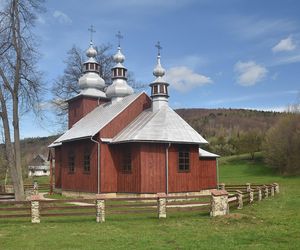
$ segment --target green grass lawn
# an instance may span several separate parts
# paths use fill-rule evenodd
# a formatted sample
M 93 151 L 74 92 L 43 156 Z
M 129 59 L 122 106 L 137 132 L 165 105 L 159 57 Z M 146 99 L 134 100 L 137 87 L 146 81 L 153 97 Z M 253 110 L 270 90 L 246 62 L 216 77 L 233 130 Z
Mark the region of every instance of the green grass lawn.
M 41 224 L 35 225 L 31 224 L 28 219 L 14 219 L 0 220 L 0 249 L 139 249 L 300 249 L 300 177 L 280 177 L 265 167 L 260 158 L 253 162 L 248 160 L 244 157 L 232 158 L 222 159 L 220 163 L 220 181 L 231 184 L 238 183 L 269 183 L 278 182 L 280 186 L 280 195 L 246 207 L 242 210 L 232 210 L 229 216 L 210 218 L 206 213 L 192 212 L 169 213 L 166 220 L 158 220 L 154 214 L 113 215 L 107 216 L 105 224 L 97 224 L 94 217 L 60 218 L 42 218 Z

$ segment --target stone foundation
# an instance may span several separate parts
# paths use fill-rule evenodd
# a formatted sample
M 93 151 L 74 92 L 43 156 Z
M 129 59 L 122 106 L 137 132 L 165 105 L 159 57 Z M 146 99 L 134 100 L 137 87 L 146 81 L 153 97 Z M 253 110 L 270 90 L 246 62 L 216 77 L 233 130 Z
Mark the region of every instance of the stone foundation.
M 102 193 L 100 194 L 104 194 L 106 198 L 150 198 L 157 197 L 157 194 L 151 193 Z M 95 198 L 95 193 L 81 192 L 72 191 L 64 190 L 59 190 L 61 194 L 67 197 L 80 197 L 84 198 L 91 199 Z M 211 195 L 211 192 L 217 189 L 210 189 L 208 190 L 203 190 L 196 192 L 190 192 L 170 193 L 168 195 L 169 197 L 184 196 L 188 196 L 207 195 Z

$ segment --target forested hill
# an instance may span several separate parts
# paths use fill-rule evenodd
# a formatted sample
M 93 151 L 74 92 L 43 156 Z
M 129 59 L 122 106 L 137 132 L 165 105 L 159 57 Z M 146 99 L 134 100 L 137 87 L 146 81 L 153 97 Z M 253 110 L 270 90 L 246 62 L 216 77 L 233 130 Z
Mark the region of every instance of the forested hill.
M 284 115 L 284 113 L 276 112 L 263 111 L 240 109 L 178 109 L 175 111 L 195 129 L 202 135 L 206 138 L 215 137 L 229 137 L 237 134 L 251 131 L 256 130 L 262 133 L 266 132 L 278 119 Z

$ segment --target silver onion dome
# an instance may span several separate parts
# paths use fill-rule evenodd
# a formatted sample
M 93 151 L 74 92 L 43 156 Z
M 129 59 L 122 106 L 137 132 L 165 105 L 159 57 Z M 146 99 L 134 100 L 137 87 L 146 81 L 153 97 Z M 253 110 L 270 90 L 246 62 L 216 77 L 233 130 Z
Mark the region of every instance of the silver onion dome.
M 123 63 L 125 60 L 125 56 L 122 54 L 120 46 L 118 46 L 118 48 L 117 52 L 113 57 L 114 62 L 119 63 Z
M 96 57 L 97 55 L 97 50 L 93 47 L 93 43 L 91 42 L 90 41 L 90 46 L 86 51 L 86 56 L 90 58 L 92 57 Z
M 160 55 L 158 55 L 157 58 L 157 64 L 153 71 L 153 75 L 157 77 L 163 77 L 165 74 L 165 69 L 161 66 L 160 59 Z
M 80 89 L 93 88 L 98 89 L 102 89 L 105 87 L 105 83 L 103 79 L 97 73 L 93 72 L 88 72 L 80 77 L 78 82 Z
M 133 94 L 134 92 L 132 88 L 133 87 L 130 87 L 124 79 L 115 79 L 113 83 L 114 84 L 109 85 L 106 91 L 106 95 L 108 98 L 125 97 L 125 96 Z

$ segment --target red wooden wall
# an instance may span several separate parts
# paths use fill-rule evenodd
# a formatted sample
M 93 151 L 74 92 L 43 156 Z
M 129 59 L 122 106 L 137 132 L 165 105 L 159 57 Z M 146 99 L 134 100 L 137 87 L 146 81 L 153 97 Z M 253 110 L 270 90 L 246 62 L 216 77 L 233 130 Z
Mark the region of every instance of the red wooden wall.
M 141 146 L 141 166 L 140 164 L 141 170 L 141 193 L 152 193 L 165 192 L 166 188 L 166 174 L 165 176 L 166 157 L 165 150 L 167 146 L 165 144 L 143 143 Z
M 61 159 L 62 166 L 61 171 L 61 179 L 62 177 L 61 188 L 64 190 L 78 191 L 87 192 L 92 192 L 96 193 L 97 191 L 97 144 L 88 139 L 84 140 L 77 141 L 64 143 L 61 147 L 63 153 Z M 88 147 L 91 153 L 90 156 L 90 173 L 84 173 L 83 165 L 84 153 L 86 147 Z M 74 153 L 75 157 L 75 169 L 74 173 L 69 173 L 68 162 L 68 154 L 71 149 Z
M 90 97 L 84 96 L 79 96 L 79 97 L 72 99 L 68 102 L 68 109 L 69 107 L 68 114 L 68 127 L 70 128 L 78 121 L 84 116 L 90 112 L 98 106 L 106 102 L 106 101 L 107 100 Z
M 57 188 L 61 188 L 61 181 L 62 183 L 61 174 L 61 170 L 62 166 L 61 157 L 62 156 L 61 147 L 55 147 L 55 187 Z
M 205 189 L 212 188 L 216 188 L 216 160 L 199 160 L 198 145 L 190 145 L 190 171 L 186 172 L 178 172 L 178 145 L 172 145 L 169 150 L 169 192 L 184 192 L 199 191 Z

